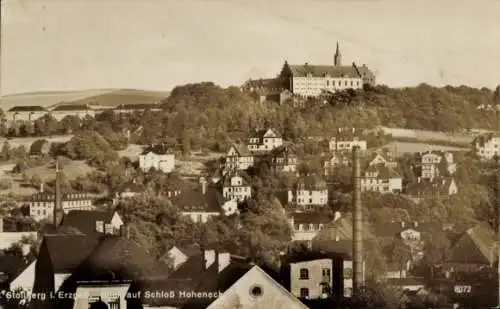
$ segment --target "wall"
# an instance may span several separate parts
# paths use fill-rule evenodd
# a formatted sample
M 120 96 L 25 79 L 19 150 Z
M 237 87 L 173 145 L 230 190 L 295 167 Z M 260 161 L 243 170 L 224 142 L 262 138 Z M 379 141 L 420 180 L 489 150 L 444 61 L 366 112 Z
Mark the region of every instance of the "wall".
M 35 277 L 35 270 L 36 260 L 35 260 L 20 274 L 11 282 L 9 287 L 11 291 L 21 288 L 23 290 L 29 293 L 32 293 Z
M 126 296 L 131 284 L 119 284 L 115 285 L 88 286 L 81 286 L 77 288 L 76 293 L 77 297 L 74 304 L 73 309 L 89 309 L 89 298 L 85 296 L 101 297 L 101 300 L 107 304 L 110 300 L 110 296 L 119 296 L 120 300 L 120 308 L 128 309 L 127 308 Z
M 9 248 L 10 247 L 14 244 L 19 242 L 24 237 L 32 237 L 36 239 L 38 238 L 38 233 L 36 232 L 4 232 L 0 233 L 0 250 L 4 250 Z
M 290 263 L 290 271 L 291 293 L 297 297 L 300 297 L 300 289 L 305 288 L 309 289 L 309 295 L 310 299 L 317 299 L 322 297 L 322 288 L 319 284 L 323 281 L 323 277 L 322 273 L 323 269 L 329 269 L 332 275 L 332 268 L 333 263 L 331 259 L 320 259 L 316 260 L 296 263 Z M 307 268 L 309 272 L 309 280 L 304 280 L 300 279 L 300 269 Z M 333 279 L 331 274 L 330 277 L 330 287 L 333 283 Z

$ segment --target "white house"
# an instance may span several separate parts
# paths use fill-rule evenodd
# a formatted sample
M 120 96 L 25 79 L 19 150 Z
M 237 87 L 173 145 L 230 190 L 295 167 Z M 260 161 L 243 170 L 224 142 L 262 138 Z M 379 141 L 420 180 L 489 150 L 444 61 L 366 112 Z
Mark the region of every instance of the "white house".
M 429 151 L 420 155 L 420 159 L 421 170 L 420 177 L 423 179 L 428 179 L 432 181 L 435 178 L 440 176 L 443 177 L 448 177 L 454 174 L 456 170 L 456 164 L 454 161 L 453 153 L 449 152 L 433 151 Z
M 52 218 L 54 212 L 55 202 L 55 194 L 44 193 L 43 191 L 32 196 L 28 204 L 29 205 L 30 217 L 38 221 Z M 68 193 L 62 195 L 61 202 L 64 213 L 67 213 L 72 210 L 90 210 L 94 209 L 92 196 L 86 193 Z
M 276 171 L 281 172 L 296 172 L 297 168 L 298 160 L 296 155 L 292 151 L 289 147 L 280 147 L 274 149 L 272 153 L 272 166 Z
M 483 159 L 491 159 L 495 156 L 500 155 L 500 136 L 495 133 L 487 133 L 476 137 L 472 143 L 472 149 L 474 153 L 478 156 Z
M 354 146 L 358 146 L 362 152 L 367 149 L 367 141 L 361 139 L 360 135 L 356 132 L 355 128 L 348 129 L 344 128 L 339 128 L 335 136 L 332 137 L 329 143 L 329 148 L 331 152 L 347 152 L 352 150 Z
M 363 176 L 361 179 L 361 191 L 373 191 L 383 193 L 393 193 L 402 192 L 402 177 L 394 170 L 386 166 L 380 165 L 373 165 L 368 167 L 365 171 Z
M 393 169 L 397 168 L 397 162 L 395 161 L 389 160 L 380 153 L 373 153 L 371 157 L 372 158 L 369 158 L 368 166 L 377 166 L 381 165 Z
M 249 151 L 270 151 L 274 149 L 283 145 L 283 139 L 279 133 L 272 129 L 267 129 L 263 130 L 257 130 L 250 135 L 249 141 L 247 146 Z
M 161 145 L 152 146 L 144 150 L 142 154 L 139 157 L 139 165 L 142 170 L 146 172 L 153 168 L 162 172 L 169 173 L 173 171 L 175 167 L 175 155 L 169 152 L 165 145 L 161 144 Z
M 222 183 L 222 190 L 223 196 L 226 200 L 230 200 L 243 201 L 251 197 L 252 193 L 251 187 L 245 179 L 240 175 L 236 172 L 237 173 L 227 173 L 224 177 Z
M 241 170 L 245 170 L 254 165 L 255 158 L 251 151 L 248 150 L 248 148 L 243 146 L 234 144 L 230 148 L 226 156 L 225 161 L 225 170 L 235 170 L 233 169 Z
M 317 206 L 325 206 L 328 202 L 328 192 L 327 187 L 325 181 L 320 178 L 313 175 L 309 175 L 301 178 L 297 183 L 294 189 L 288 191 L 288 203 L 297 205 L 299 208 L 308 209 L 313 209 Z
M 36 120 L 48 114 L 48 110 L 40 106 L 15 106 L 7 111 L 7 121 L 10 123 L 15 123 L 19 121 L 24 122 L 31 122 Z
M 292 237 L 292 241 L 310 241 L 314 239 L 320 230 L 326 225 L 332 221 L 326 216 L 321 214 L 304 212 L 296 212 L 288 215 L 289 221 L 292 228 L 293 233 Z

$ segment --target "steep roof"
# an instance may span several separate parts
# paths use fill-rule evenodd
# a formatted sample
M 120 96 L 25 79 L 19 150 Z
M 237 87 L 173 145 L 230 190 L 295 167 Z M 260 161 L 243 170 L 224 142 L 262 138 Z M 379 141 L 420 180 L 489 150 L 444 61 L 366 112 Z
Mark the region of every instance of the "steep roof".
M 41 106 L 14 106 L 7 111 L 10 112 L 47 112 L 47 110 Z
M 314 175 L 308 175 L 299 179 L 297 183 L 297 187 L 302 189 L 305 190 L 323 190 L 327 189 L 326 184 L 326 183 L 320 176 Z
M 0 254 L 0 287 L 5 283 L 10 283 L 29 266 L 31 262 L 26 261 L 21 257 L 13 255 L 8 255 Z
M 151 146 L 144 148 L 141 154 L 142 156 L 151 152 L 155 154 L 160 155 L 168 154 L 170 150 L 165 144 L 158 144 L 154 145 L 149 145 Z
M 172 203 L 176 206 L 182 211 L 187 212 L 193 211 L 216 212 L 221 212 L 221 207 L 224 203 L 224 199 L 222 195 L 217 188 L 211 187 L 207 187 L 204 195 L 200 188 L 194 189 L 190 191 L 184 192 L 172 198 Z
M 331 222 L 333 221 L 329 218 L 329 217 L 319 213 L 300 212 L 295 212 L 288 215 L 293 219 L 295 224 L 311 224 L 309 223 L 318 224 L 327 224 Z
M 234 148 L 239 156 L 253 156 L 252 152 L 249 150 L 248 150 L 247 146 L 238 144 L 234 144 L 230 147 L 233 148 Z
M 346 214 L 346 215 L 335 221 L 329 224 L 319 231 L 313 240 L 322 241 L 329 241 L 338 239 L 341 240 L 352 240 L 352 233 L 353 229 L 352 224 L 352 214 Z M 363 229 L 363 233 L 364 239 L 370 239 L 375 238 L 371 232 L 371 227 L 365 222 Z
M 383 164 L 376 164 L 374 165 L 370 165 L 365 171 L 365 177 L 367 177 L 366 173 L 377 173 L 377 178 L 382 179 L 398 178 L 401 177 L 398 172 L 394 169 L 387 166 Z
M 145 191 L 145 187 L 141 184 L 139 184 L 134 181 L 129 181 L 122 186 L 120 192 L 126 192 L 141 193 Z
M 306 77 L 309 73 L 314 77 L 325 77 L 328 75 L 334 78 L 362 78 L 354 66 L 344 66 L 322 65 L 312 65 L 307 63 L 302 65 L 289 65 L 289 66 L 294 77 Z
M 271 138 L 282 138 L 281 134 L 277 131 L 277 130 L 269 128 L 267 129 L 254 130 L 250 135 L 250 138 L 259 138 L 261 141 L 264 137 Z
M 455 244 L 452 249 L 451 255 L 448 261 L 452 263 L 466 263 L 489 264 L 496 260 L 497 260 L 497 250 L 491 250 L 494 246 L 496 238 L 495 232 L 493 230 L 487 223 L 481 223 L 465 232 L 462 236 Z
M 97 221 L 101 221 L 105 223 L 110 223 L 116 211 L 105 211 L 95 210 L 91 211 L 87 210 L 73 210 L 64 216 L 62 223 L 62 226 L 66 226 L 73 227 L 85 234 L 91 234 L 95 233 L 95 224 Z
M 45 235 L 43 242 L 47 249 L 53 269 L 55 273 L 70 273 L 77 268 L 83 260 L 89 256 L 89 255 L 99 242 L 98 238 L 85 235 L 75 235 L 53 234 Z
M 441 195 L 448 195 L 448 191 L 454 180 L 453 178 L 436 178 L 432 181 L 428 179 L 422 179 L 418 182 L 411 183 L 406 185 L 406 194 L 413 196 L 427 195 L 431 195 L 435 193 L 439 193 Z

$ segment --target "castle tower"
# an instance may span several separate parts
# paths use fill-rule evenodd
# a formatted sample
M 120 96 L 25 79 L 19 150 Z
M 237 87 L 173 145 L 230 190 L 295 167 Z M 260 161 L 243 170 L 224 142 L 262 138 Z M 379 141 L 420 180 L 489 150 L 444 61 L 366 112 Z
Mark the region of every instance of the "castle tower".
M 61 172 L 59 168 L 59 162 L 57 158 L 56 160 L 56 171 L 55 192 L 55 203 L 54 207 L 53 220 L 54 228 L 57 228 L 60 224 L 62 220 L 63 214 L 64 214 L 62 206 L 61 180 Z
M 342 64 L 341 65 L 342 56 L 340 52 L 339 45 L 338 41 L 336 47 L 336 52 L 334 58 L 334 65 L 337 66 L 341 66 Z

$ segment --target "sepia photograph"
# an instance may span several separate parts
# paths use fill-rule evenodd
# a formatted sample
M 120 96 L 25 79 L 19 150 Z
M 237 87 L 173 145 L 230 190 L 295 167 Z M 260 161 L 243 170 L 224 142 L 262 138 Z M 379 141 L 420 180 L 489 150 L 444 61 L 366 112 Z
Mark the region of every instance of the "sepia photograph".
M 0 71 L 0 309 L 491 309 L 500 307 L 500 0 L 1 0 Z

